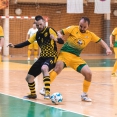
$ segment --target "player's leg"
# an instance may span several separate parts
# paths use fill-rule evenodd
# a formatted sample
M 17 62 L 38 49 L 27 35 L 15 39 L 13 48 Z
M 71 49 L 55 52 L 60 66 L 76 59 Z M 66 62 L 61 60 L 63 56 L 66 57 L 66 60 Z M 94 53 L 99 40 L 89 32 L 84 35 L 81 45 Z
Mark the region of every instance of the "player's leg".
M 84 77 L 83 88 L 83 92 L 81 96 L 82 101 L 91 102 L 92 101 L 90 98 L 89 99 L 87 94 L 91 83 L 92 76 L 92 73 L 88 66 L 89 65 L 84 65 L 86 66 L 83 66 L 80 72 L 85 78 Z
M 51 84 L 52 83 L 56 77 L 60 72 L 63 68 L 62 65 L 63 67 L 63 62 L 59 61 L 57 61 L 57 62 L 54 69 L 49 73 L 50 79 Z M 45 95 L 45 87 L 43 87 L 40 91 L 41 96 L 42 95 Z M 61 67 L 61 69 L 58 69 L 58 67 Z
M 89 99 L 87 93 L 88 91 L 91 83 L 91 79 L 92 75 L 91 71 L 88 66 L 87 64 L 86 66 L 86 62 L 81 58 L 75 55 L 71 55 L 73 54 L 69 55 L 72 57 L 69 58 L 71 62 L 70 61 L 69 66 L 78 72 L 82 74 L 85 78 L 84 77 L 83 88 L 83 94 L 81 96 L 82 101 L 85 101 L 90 102 L 91 101 L 90 97 Z
M 65 65 L 63 62 L 63 61 L 58 60 L 54 68 L 50 73 L 50 78 L 51 84 L 53 82 L 57 75 L 61 72 Z
M 2 48 L 4 44 L 4 37 L 0 37 L 0 53 L 2 50 Z
M 28 47 L 28 59 L 26 60 L 30 60 L 31 53 L 33 48 L 33 44 L 30 44 Z
M 43 74 L 43 78 L 44 84 L 45 85 L 44 88 L 45 91 L 43 92 L 46 94 L 44 94 L 40 92 L 42 94 L 43 94 L 45 99 L 49 99 L 50 97 L 50 78 L 49 71 L 54 68 L 55 65 L 54 58 L 48 58 L 44 63 L 41 69 Z
M 39 49 L 37 42 L 35 40 L 34 45 L 34 60 L 36 61 L 38 58 L 38 47 Z
M 65 54 L 67 53 L 64 52 L 62 52 L 60 53 L 55 66 L 54 68 L 50 73 L 50 78 L 51 84 L 53 82 L 56 77 L 66 66 L 66 64 L 68 61 L 66 56 L 69 56 Z
M 112 72 L 111 76 L 114 77 L 116 77 L 117 75 L 116 73 L 117 69 L 117 48 L 114 48 L 115 57 L 115 61 Z
M 59 54 L 59 56 L 55 66 L 54 69 L 52 68 L 53 69 L 50 73 L 49 76 L 50 74 L 50 82 L 52 83 L 58 74 L 61 72 L 65 65 L 62 59 L 62 54 L 63 53 Z M 42 95 L 45 95 L 45 88 L 43 87 L 40 91 L 41 96 Z
M 27 75 L 26 80 L 27 81 L 30 92 L 30 94 L 26 96 L 23 97 L 26 98 L 30 98 L 34 99 L 37 98 L 35 87 L 35 80 L 34 82 L 35 77 L 39 75 L 41 72 L 42 61 L 43 62 L 41 59 L 38 59 L 32 66 L 29 71 Z

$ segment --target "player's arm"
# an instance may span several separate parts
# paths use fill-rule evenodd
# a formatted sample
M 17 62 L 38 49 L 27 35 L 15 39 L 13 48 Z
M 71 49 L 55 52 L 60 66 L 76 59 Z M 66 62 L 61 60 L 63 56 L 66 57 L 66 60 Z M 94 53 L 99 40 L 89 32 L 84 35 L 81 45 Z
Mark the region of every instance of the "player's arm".
M 29 45 L 34 42 L 36 38 L 36 34 L 35 34 L 28 39 L 28 40 L 19 44 L 14 45 L 11 43 L 10 42 L 8 46 L 12 48 L 21 48 Z
M 27 41 L 30 37 L 30 34 L 31 30 L 29 28 L 27 35 L 26 34 L 26 39 Z
M 27 34 L 26 39 L 27 40 L 31 37 L 29 36 L 31 35 Z
M 112 54 L 112 52 L 107 44 L 101 39 L 98 43 L 104 48 L 106 49 L 106 54 L 108 55 Z
M 115 37 L 115 36 L 111 34 L 110 37 L 110 47 L 113 47 L 113 41 Z
M 58 36 L 57 35 L 57 34 L 54 30 L 50 29 L 50 38 L 54 40 L 55 41 L 60 44 L 64 44 L 64 40 Z
M 8 46 L 12 48 L 21 48 L 31 44 L 28 40 L 19 44 L 14 45 L 11 43 L 10 42 Z

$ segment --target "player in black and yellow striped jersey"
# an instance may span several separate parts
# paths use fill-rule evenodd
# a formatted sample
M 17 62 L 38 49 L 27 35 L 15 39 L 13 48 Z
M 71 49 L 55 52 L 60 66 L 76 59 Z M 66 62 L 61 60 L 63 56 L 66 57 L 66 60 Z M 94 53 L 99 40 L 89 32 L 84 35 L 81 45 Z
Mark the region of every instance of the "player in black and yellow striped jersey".
M 54 68 L 57 58 L 57 47 L 56 42 L 57 42 L 61 44 L 65 43 L 64 42 L 62 39 L 58 38 L 57 39 L 57 34 L 55 30 L 49 27 L 46 27 L 45 22 L 45 21 L 42 16 L 37 16 L 35 17 L 36 23 L 36 25 L 38 29 L 37 33 L 33 34 L 28 40 L 22 43 L 15 45 L 14 45 L 11 43 L 8 45 L 9 47 L 20 48 L 28 45 L 34 42 L 35 41 L 37 41 L 38 44 L 41 49 L 41 51 L 39 59 L 33 64 L 28 73 L 26 77 L 26 82 L 27 80 L 28 84 L 31 94 L 28 95 L 23 98 L 33 98 L 33 99 L 37 98 L 36 92 L 35 89 L 35 83 L 34 81 L 35 77 L 42 73 L 43 73 L 43 79 L 45 87 L 45 94 L 44 98 L 46 99 L 50 99 L 50 80 L 49 71 Z

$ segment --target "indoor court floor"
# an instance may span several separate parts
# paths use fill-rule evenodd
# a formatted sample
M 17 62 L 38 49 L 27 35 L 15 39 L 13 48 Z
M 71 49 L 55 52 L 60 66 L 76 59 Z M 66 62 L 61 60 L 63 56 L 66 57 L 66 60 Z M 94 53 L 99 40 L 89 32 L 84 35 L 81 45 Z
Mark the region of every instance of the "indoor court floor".
M 63 101 L 58 105 L 54 105 L 50 100 L 44 100 L 42 95 L 39 94 L 39 90 L 43 87 L 43 81 L 42 74 L 35 79 L 36 85 L 36 87 L 37 99 L 29 100 L 24 100 L 23 97 L 29 93 L 29 91 L 27 83 L 25 80 L 25 78 L 30 67 L 34 62 L 33 59 L 31 61 L 27 61 L 27 57 L 14 56 L 10 57 L 2 57 L 2 61 L 0 63 L 0 117 L 117 117 L 117 77 L 111 77 L 111 72 L 115 61 L 113 55 L 109 57 L 110 56 L 100 55 L 82 55 L 82 56 L 86 61 L 90 67 L 90 70 L 91 68 L 93 74 L 92 78 L 92 82 L 89 90 L 88 95 L 92 100 L 92 102 L 85 102 L 81 101 L 81 98 L 80 98 L 82 91 L 83 76 L 70 68 L 66 68 L 59 74 L 51 85 L 51 94 L 56 92 L 60 92 L 61 93 L 63 97 Z

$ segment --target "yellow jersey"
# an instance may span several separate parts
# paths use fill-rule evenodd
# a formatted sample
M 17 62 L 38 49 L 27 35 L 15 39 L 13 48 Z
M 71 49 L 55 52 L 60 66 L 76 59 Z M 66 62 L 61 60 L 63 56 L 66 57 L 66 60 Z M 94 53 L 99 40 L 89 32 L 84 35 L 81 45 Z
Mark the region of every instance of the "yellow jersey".
M 112 30 L 112 35 L 115 36 L 114 48 L 115 47 L 117 47 L 117 28 L 114 28 L 113 32 Z
M 99 37 L 92 32 L 88 30 L 84 33 L 81 33 L 79 29 L 79 26 L 70 26 L 64 29 L 62 29 L 64 35 L 68 34 L 69 35 L 66 42 L 61 49 L 61 51 L 68 52 L 76 55 L 79 56 L 81 52 L 88 44 L 88 43 L 92 41 L 97 43 L 98 42 L 101 40 Z
M 113 32 L 112 30 L 112 35 L 115 36 L 115 41 L 117 41 L 117 28 L 114 28 Z
M 0 37 L 4 37 L 3 29 L 0 25 Z

